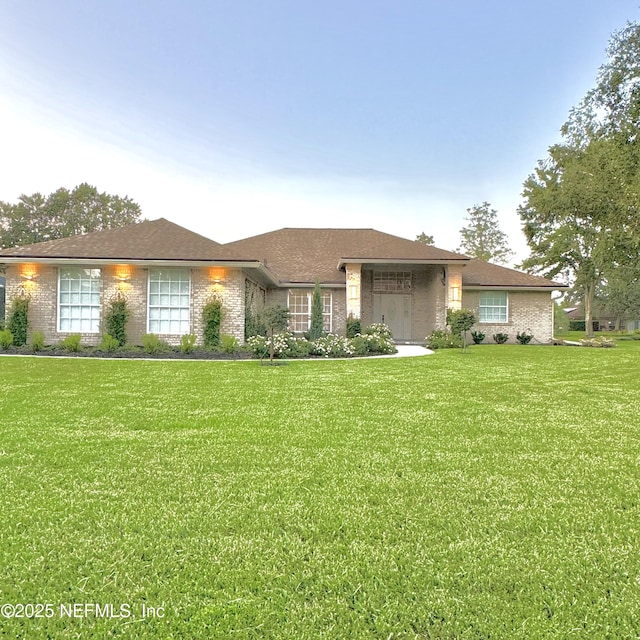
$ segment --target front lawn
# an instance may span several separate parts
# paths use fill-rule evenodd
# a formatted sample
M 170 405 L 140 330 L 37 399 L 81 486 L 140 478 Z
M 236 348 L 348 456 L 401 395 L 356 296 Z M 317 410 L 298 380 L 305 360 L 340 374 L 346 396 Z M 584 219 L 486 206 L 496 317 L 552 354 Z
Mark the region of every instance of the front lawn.
M 274 368 L 254 362 L 176 362 L 0 357 L 0 482 L 0 603 L 53 605 L 40 610 L 41 617 L 6 618 L 20 609 L 0 609 L 0 629 L 11 638 L 418 638 L 635 638 L 640 636 L 640 375 L 640 342 L 612 349 L 495 345 L 416 358 L 297 362 Z

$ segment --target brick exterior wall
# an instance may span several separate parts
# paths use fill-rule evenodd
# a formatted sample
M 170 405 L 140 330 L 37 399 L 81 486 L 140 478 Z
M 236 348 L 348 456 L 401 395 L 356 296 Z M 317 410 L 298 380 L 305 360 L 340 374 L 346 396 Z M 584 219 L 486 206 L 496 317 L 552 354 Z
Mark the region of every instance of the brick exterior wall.
M 497 333 L 504 333 L 509 335 L 508 343 L 517 343 L 516 334 L 524 332 L 533 334 L 534 338 L 531 343 L 547 343 L 553 338 L 553 303 L 551 299 L 551 292 L 543 291 L 509 291 L 507 300 L 508 310 L 508 321 L 504 323 L 476 323 L 472 330 L 476 330 L 486 334 L 485 342 L 493 343 L 492 336 Z M 463 291 L 462 307 L 474 310 L 479 318 L 479 305 L 480 291 L 474 290 L 472 291 Z
M 43 331 L 46 344 L 55 344 L 65 339 L 70 333 L 57 331 L 58 297 L 58 278 L 59 270 L 58 266 L 30 265 L 36 275 L 32 281 L 28 281 L 22 276 L 26 265 L 8 265 L 6 269 L 6 291 L 7 315 L 10 311 L 13 298 L 28 293 L 31 299 L 29 307 L 29 337 L 35 331 Z M 218 293 L 223 298 L 223 315 L 221 333 L 231 334 L 244 344 L 244 302 L 245 276 L 242 269 L 217 270 L 223 272 L 219 284 L 213 280 L 214 276 L 210 268 L 191 268 L 191 295 L 190 328 L 201 344 L 203 339 L 202 309 L 213 293 Z M 101 315 L 103 319 L 110 300 L 119 292 L 125 294 L 130 314 L 126 327 L 128 343 L 140 345 L 143 334 L 148 332 L 147 317 L 148 285 L 149 269 L 130 265 L 83 265 L 83 268 L 101 269 L 102 282 L 101 301 Z M 81 333 L 81 340 L 84 345 L 96 345 L 101 342 L 103 330 L 98 333 Z M 180 345 L 181 335 L 158 334 L 160 338 L 173 345 Z
M 323 291 L 331 290 L 332 296 L 332 333 L 340 335 L 346 335 L 346 323 L 347 311 L 346 292 L 344 288 L 332 288 L 330 289 L 323 287 Z M 277 305 L 288 307 L 288 298 L 289 288 L 282 288 L 274 289 L 272 288 L 267 290 L 266 299 L 266 304 L 270 306 Z M 301 289 L 302 290 L 312 292 L 313 287 Z

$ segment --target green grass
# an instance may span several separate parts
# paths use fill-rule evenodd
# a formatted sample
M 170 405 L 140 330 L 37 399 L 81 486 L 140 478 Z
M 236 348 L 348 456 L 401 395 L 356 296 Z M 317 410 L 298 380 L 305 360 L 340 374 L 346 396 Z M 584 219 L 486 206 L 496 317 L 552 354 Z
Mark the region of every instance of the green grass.
M 492 345 L 407 359 L 294 362 L 275 368 L 252 362 L 155 362 L 0 357 L 2 392 L 0 399 L 0 603 L 53 603 L 55 615 L 49 619 L 0 619 L 0 631 L 13 638 L 461 638 L 640 638 L 640 343 L 629 342 L 614 349 Z M 73 603 L 131 605 L 130 618 L 59 617 L 59 605 Z M 164 608 L 164 618 L 140 618 L 141 604 Z

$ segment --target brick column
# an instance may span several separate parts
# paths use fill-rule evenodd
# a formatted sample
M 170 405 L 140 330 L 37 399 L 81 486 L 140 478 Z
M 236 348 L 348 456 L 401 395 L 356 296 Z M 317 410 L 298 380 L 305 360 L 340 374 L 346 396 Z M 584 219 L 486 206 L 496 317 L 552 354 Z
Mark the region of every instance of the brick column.
M 359 319 L 361 316 L 361 264 L 346 264 L 346 305 L 347 317 L 352 316 Z

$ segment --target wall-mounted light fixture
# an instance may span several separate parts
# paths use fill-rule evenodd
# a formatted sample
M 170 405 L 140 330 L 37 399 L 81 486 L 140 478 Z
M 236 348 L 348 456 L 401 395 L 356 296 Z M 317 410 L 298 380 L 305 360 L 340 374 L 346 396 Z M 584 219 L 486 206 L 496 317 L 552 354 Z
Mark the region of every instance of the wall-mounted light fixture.
M 131 269 L 130 265 L 117 265 L 115 268 L 115 278 L 121 283 L 129 282 L 131 278 Z

